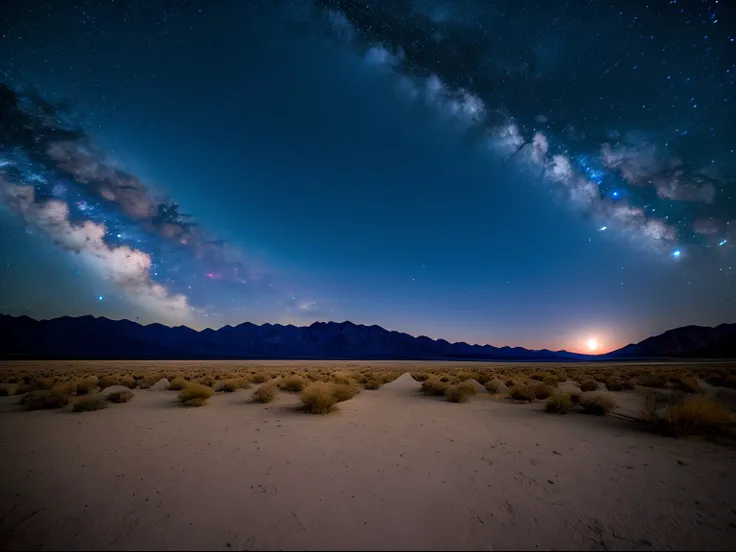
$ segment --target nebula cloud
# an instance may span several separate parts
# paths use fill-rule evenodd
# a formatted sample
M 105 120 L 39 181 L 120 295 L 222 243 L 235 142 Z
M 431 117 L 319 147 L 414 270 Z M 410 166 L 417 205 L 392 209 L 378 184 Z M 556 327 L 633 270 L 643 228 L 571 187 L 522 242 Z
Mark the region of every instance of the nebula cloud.
M 576 109 L 567 87 L 576 74 L 563 73 L 564 58 L 549 26 L 549 17 L 561 18 L 550 5 L 531 12 L 508 1 L 492 5 L 472 0 L 449 2 L 438 0 L 395 0 L 370 5 L 340 0 L 314 0 L 315 11 L 332 32 L 360 53 L 367 65 L 391 72 L 403 97 L 431 105 L 460 132 L 469 132 L 480 145 L 507 163 L 555 185 L 571 206 L 595 220 L 595 225 L 628 237 L 638 246 L 644 246 L 668 255 L 685 247 L 702 250 L 729 244 L 728 202 L 735 182 L 724 177 L 728 164 L 673 147 L 689 133 L 679 130 L 640 131 L 633 125 L 611 128 L 612 121 L 587 116 L 584 109 Z M 525 29 L 539 18 L 540 29 L 548 29 L 524 45 L 514 26 L 523 22 Z M 583 37 L 588 26 L 584 18 L 566 17 L 564 28 Z M 565 106 L 557 109 L 558 113 L 550 112 L 550 106 Z

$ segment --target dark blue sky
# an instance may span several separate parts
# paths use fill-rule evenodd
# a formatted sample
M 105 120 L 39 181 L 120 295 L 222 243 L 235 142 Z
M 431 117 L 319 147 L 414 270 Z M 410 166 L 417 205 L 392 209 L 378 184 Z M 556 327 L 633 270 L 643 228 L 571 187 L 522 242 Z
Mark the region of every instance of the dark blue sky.
M 244 321 L 307 324 L 317 320 L 348 320 L 456 341 L 583 351 L 592 337 L 608 350 L 679 325 L 733 322 L 736 311 L 733 237 L 734 133 L 724 123 L 731 115 L 736 46 L 716 3 L 679 3 L 690 11 L 674 13 L 667 2 L 651 2 L 653 10 L 620 2 L 618 24 L 597 2 L 550 3 L 537 10 L 523 2 L 420 1 L 364 2 L 223 2 L 18 3 L 0 17 L 1 75 L 13 98 L 5 102 L 0 150 L 4 205 L 0 219 L 2 312 L 44 317 L 84 313 L 211 328 Z M 30 86 L 48 101 L 69 100 L 70 109 L 43 113 L 24 100 Z M 51 127 L 82 128 L 72 139 L 51 137 Z M 33 119 L 35 140 L 26 139 L 18 112 Z M 163 215 L 158 205 L 168 198 L 179 205 L 174 215 Z M 623 63 L 629 66 L 609 83 L 604 80 Z

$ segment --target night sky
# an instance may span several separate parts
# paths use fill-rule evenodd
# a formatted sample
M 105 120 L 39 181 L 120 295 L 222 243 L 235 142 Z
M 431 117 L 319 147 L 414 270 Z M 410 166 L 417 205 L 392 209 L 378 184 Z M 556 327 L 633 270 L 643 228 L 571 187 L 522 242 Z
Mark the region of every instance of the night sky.
M 679 325 L 736 322 L 736 19 L 729 1 L 394 0 L 41 1 L 20 0 L 4 4 L 0 23 L 0 312 L 39 318 L 88 314 L 202 328 L 245 322 L 307 325 L 317 320 L 349 321 L 454 341 L 584 351 L 592 338 L 604 352 Z

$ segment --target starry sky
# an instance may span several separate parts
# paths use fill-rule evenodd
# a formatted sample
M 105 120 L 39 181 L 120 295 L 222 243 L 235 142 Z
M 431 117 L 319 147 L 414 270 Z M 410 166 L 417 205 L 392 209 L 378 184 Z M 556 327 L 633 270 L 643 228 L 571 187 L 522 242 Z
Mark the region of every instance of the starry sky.
M 24 1 L 4 6 L 0 22 L 0 312 L 41 318 L 88 314 L 202 328 L 245 322 L 307 325 L 317 320 L 352 321 L 450 341 L 583 351 L 591 339 L 605 352 L 676 326 L 736 322 L 736 19 L 725 1 L 481 0 L 248 0 Z

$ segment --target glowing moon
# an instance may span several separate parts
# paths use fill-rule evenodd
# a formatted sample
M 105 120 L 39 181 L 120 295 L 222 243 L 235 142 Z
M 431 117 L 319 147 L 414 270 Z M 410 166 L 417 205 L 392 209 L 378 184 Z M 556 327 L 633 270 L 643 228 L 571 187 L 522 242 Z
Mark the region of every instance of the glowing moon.
M 592 351 L 594 351 L 598 349 L 599 348 L 599 344 L 597 340 L 593 338 L 587 340 L 586 344 L 588 349 Z

